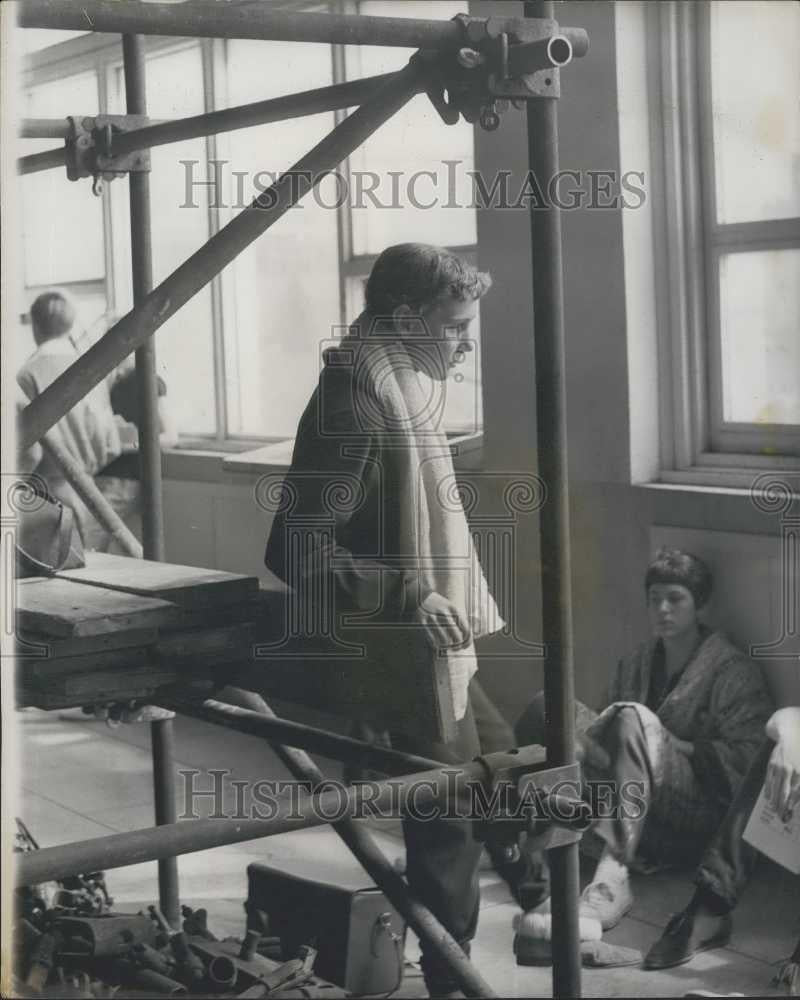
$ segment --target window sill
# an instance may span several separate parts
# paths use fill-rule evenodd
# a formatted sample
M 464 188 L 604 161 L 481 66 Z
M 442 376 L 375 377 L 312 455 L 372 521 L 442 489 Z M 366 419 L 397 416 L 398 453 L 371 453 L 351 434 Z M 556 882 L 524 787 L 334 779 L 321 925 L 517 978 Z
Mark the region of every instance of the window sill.
M 225 456 L 222 464 L 225 472 L 259 474 L 266 471 L 286 471 L 290 467 L 295 438 L 289 438 L 282 441 L 270 443 L 251 450 Z
M 163 474 L 165 479 L 201 482 L 235 482 L 239 476 L 257 476 L 270 472 L 285 472 L 289 470 L 295 439 L 289 438 L 280 441 L 267 443 L 256 448 L 236 453 L 228 451 L 183 447 L 163 449 Z M 454 434 L 449 437 L 455 469 L 478 468 L 483 452 L 483 434 Z
M 272 443 L 250 451 L 224 456 L 223 469 L 227 472 L 255 474 L 271 471 L 287 471 L 290 466 L 295 439 L 291 438 L 280 442 Z M 454 434 L 448 436 L 455 467 L 468 464 L 472 467 L 472 461 L 483 449 L 483 435 L 480 433 Z
M 659 482 L 651 485 L 670 485 L 712 489 L 716 488 L 737 490 L 749 492 L 757 482 L 762 486 L 768 480 L 786 479 L 796 490 L 800 485 L 800 459 L 788 456 L 744 455 L 717 453 L 699 455 L 697 464 L 689 468 L 674 470 L 661 470 Z
M 689 481 L 685 479 L 669 481 L 663 479 L 659 481 L 634 483 L 633 488 L 638 490 L 657 491 L 669 493 L 690 493 L 708 495 L 715 495 L 745 498 L 750 498 L 752 490 L 748 487 L 725 484 L 711 484 L 705 481 Z

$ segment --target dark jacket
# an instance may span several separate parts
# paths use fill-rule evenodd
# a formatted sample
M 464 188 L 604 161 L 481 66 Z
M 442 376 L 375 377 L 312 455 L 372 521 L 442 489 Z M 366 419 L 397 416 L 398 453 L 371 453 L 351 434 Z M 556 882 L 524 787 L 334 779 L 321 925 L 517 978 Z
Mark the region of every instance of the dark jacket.
M 317 602 L 328 586 L 332 587 L 337 611 L 378 612 L 382 620 L 405 621 L 429 591 L 421 587 L 415 553 L 404 551 L 400 539 L 409 536 L 402 529 L 405 518 L 413 517 L 413 483 L 408 483 L 404 464 L 399 461 L 398 442 L 384 429 L 379 403 L 359 381 L 350 350 L 331 350 L 317 386 L 299 422 L 290 470 L 285 477 L 266 548 L 265 561 L 268 568 L 295 590 L 302 588 Z

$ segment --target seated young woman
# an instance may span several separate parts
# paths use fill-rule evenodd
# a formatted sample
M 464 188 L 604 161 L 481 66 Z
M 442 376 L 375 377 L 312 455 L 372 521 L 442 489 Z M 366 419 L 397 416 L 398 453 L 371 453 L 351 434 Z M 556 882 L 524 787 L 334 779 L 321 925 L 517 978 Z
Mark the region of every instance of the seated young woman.
M 695 865 L 719 826 L 762 743 L 765 723 L 774 709 L 759 667 L 720 634 L 702 623 L 699 616 L 710 597 L 713 582 L 709 568 L 696 556 L 674 549 L 663 549 L 647 569 L 644 582 L 652 637 L 620 661 L 609 690 L 608 707 L 598 715 L 579 703 L 576 709 L 579 751 L 587 784 L 604 783 L 608 805 L 592 827 L 602 846 L 594 877 L 582 894 L 581 914 L 598 918 L 606 930 L 616 925 L 634 903 L 627 872 L 635 858 L 657 865 Z M 518 745 L 544 741 L 544 701 L 539 695 L 515 726 Z

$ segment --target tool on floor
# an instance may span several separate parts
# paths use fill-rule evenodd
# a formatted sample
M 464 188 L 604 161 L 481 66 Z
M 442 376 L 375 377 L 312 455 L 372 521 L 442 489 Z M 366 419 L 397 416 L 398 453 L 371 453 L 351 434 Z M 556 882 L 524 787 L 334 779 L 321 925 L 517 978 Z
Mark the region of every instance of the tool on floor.
M 208 929 L 206 909 L 183 906 L 183 928 L 177 931 L 155 904 L 138 913 L 113 913 L 102 872 L 86 876 L 79 875 L 51 885 L 45 894 L 39 886 L 17 889 L 14 941 L 15 961 L 12 977 L 13 995 L 28 998 L 86 998 L 90 1000 L 112 997 L 120 990 L 144 992 L 148 996 L 210 995 L 275 998 L 324 995 L 332 1000 L 346 995 L 330 982 L 323 981 L 314 974 L 316 951 L 303 942 L 281 962 L 264 956 L 279 944 L 276 937 L 261 934 L 266 928 L 265 916 L 254 910 L 244 939 L 230 938 L 220 940 Z M 18 851 L 38 850 L 38 845 L 21 823 Z

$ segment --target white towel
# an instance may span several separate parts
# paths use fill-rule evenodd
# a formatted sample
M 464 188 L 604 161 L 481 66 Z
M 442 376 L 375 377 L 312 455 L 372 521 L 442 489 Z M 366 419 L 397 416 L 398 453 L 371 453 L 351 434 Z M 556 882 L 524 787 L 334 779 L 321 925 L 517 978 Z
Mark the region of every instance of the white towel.
M 408 494 L 412 510 L 407 510 L 401 524 L 403 551 L 412 556 L 423 586 L 437 592 L 454 604 L 470 625 L 473 639 L 502 629 L 505 624 L 490 593 L 474 545 L 454 473 L 450 447 L 441 424 L 446 384 L 421 377 L 411 358 L 416 352 L 437 349 L 420 341 L 407 348 L 403 342 L 382 337 L 365 339 L 347 338 L 348 343 L 359 343 L 356 380 L 359 398 L 366 398 L 376 405 L 376 422 L 385 447 L 392 447 L 396 459 L 407 464 L 406 482 L 413 485 Z M 467 707 L 467 687 L 478 666 L 474 643 L 470 642 L 458 650 L 439 651 L 447 660 L 456 720 L 463 718 Z

